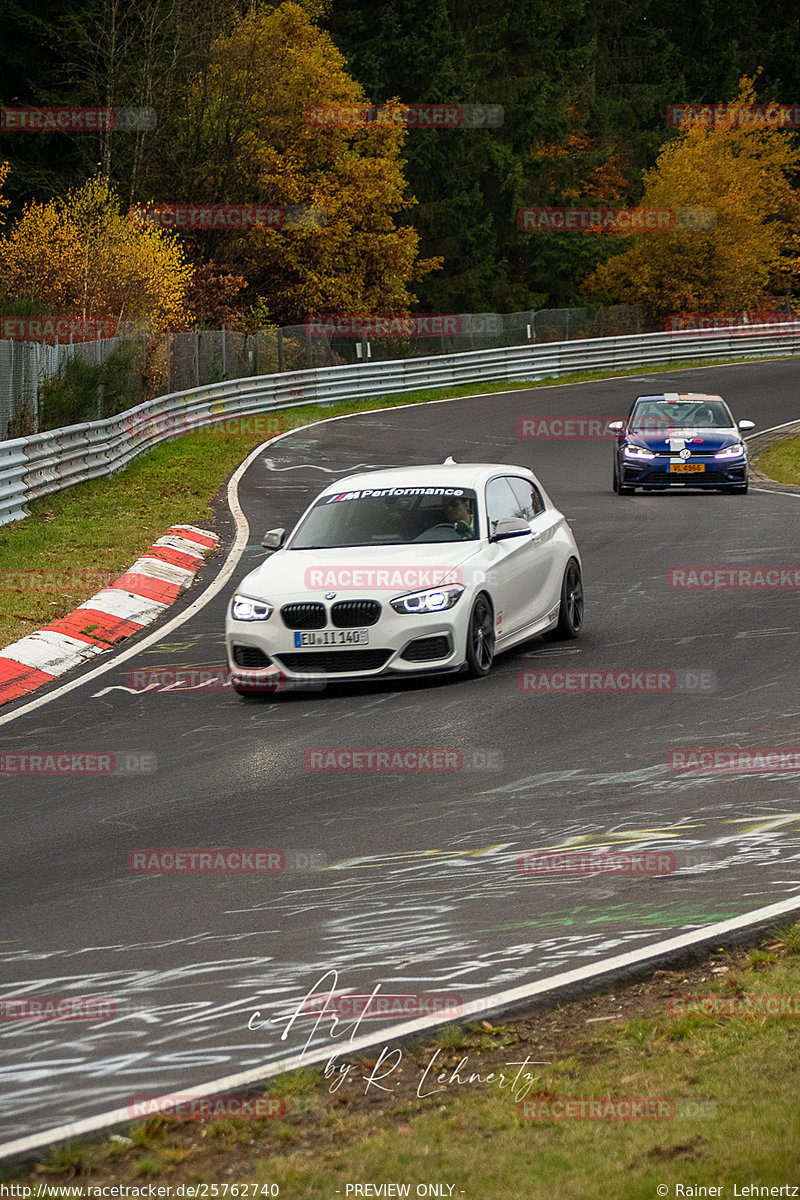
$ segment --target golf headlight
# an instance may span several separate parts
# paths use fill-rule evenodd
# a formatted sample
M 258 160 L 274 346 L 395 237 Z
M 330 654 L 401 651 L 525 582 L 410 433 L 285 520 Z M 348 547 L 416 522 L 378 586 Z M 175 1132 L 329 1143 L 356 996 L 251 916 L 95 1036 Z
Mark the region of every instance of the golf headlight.
M 446 585 L 438 588 L 433 588 L 411 593 L 394 599 L 390 602 L 393 610 L 401 614 L 423 614 L 441 612 L 451 608 L 455 605 L 465 590 L 462 585 Z
M 719 451 L 714 455 L 715 459 L 723 459 L 738 458 L 743 456 L 745 449 L 741 442 L 737 442 Z
M 243 621 L 257 621 L 268 620 L 274 608 L 266 602 L 254 600 L 236 593 L 233 598 L 231 606 L 231 614 L 233 619 Z
M 628 444 L 625 448 L 624 453 L 627 458 L 638 459 L 653 459 L 656 455 L 643 447 Z

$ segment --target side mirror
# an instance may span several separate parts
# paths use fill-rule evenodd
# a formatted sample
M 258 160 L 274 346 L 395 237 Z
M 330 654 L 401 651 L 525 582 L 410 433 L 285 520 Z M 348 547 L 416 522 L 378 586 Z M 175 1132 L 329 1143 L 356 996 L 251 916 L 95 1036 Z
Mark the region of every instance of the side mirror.
M 284 543 L 285 539 L 285 528 L 276 528 L 266 532 L 262 541 L 262 545 L 265 549 L 274 550 L 280 549 Z
M 528 522 L 521 518 L 513 517 L 500 518 L 496 524 L 494 533 L 490 536 L 489 541 L 494 542 L 507 539 L 531 534 L 531 530 Z
M 611 422 L 607 425 L 607 430 L 614 432 L 621 432 L 624 427 L 624 421 L 615 421 Z
M 745 419 L 738 422 L 738 428 L 743 431 L 749 431 L 755 427 L 755 422 Z

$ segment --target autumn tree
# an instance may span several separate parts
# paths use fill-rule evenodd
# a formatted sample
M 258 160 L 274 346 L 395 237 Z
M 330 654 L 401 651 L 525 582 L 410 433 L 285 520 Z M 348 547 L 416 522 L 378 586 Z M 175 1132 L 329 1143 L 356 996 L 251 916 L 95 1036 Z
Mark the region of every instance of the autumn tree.
M 564 142 L 535 144 L 531 153 L 532 158 L 541 160 L 540 176 L 546 186 L 548 195 L 557 198 L 559 204 L 601 203 L 610 204 L 616 202 L 627 189 L 627 179 L 620 156 L 613 147 L 602 145 L 584 129 L 573 129 Z
M 213 261 L 207 261 L 196 267 L 186 299 L 196 324 L 212 328 L 240 323 L 243 313 L 240 295 L 248 281 L 242 276 L 233 274 L 223 268 L 219 268 Z
M 587 289 L 623 302 L 644 303 L 658 316 L 679 312 L 733 312 L 769 307 L 771 294 L 788 292 L 800 274 L 800 200 L 790 180 L 800 165 L 800 152 L 790 133 L 775 126 L 760 127 L 737 120 L 737 113 L 754 102 L 753 78 L 743 77 L 736 102 L 728 106 L 727 120 L 708 123 L 686 119 L 679 134 L 665 145 L 654 168 L 644 173 L 643 207 L 665 209 L 711 209 L 717 216 L 713 229 L 645 230 L 635 235 L 632 246 L 595 269 L 586 280 Z
M 0 162 L 0 225 L 4 224 L 5 220 L 6 212 L 10 202 L 3 194 L 3 188 L 11 169 L 11 163 L 7 162 Z
M 193 275 L 175 236 L 145 223 L 133 224 L 122 214 L 118 197 L 100 178 L 91 179 L 81 188 L 46 203 L 30 203 L 8 236 L 0 242 L 0 281 L 11 298 L 30 300 L 47 305 L 54 314 L 113 317 L 118 321 L 137 318 L 148 321 L 154 332 L 190 319 L 184 300 Z
M 415 203 L 407 196 L 401 156 L 405 130 L 395 123 L 323 124 L 308 116 L 310 109 L 364 109 L 370 103 L 360 85 L 347 75 L 343 57 L 303 5 L 287 0 L 276 9 L 257 11 L 239 21 L 232 33 L 213 43 L 210 66 L 195 77 L 189 91 L 183 133 L 185 151 L 184 192 L 197 203 L 262 203 L 294 207 L 316 214 L 317 220 L 289 222 L 285 228 L 257 228 L 210 242 L 214 258 L 248 277 L 254 297 L 261 297 L 275 319 L 285 323 L 300 322 L 308 313 L 328 311 L 407 313 L 414 300 L 410 286 L 440 264 L 438 259 L 418 258 L 419 235 L 411 227 L 397 227 L 394 218 Z

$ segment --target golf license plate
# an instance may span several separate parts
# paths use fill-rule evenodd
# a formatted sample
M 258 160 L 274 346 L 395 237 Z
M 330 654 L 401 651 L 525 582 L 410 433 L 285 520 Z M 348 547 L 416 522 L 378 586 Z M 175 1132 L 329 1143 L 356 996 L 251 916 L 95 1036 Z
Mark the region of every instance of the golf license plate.
M 671 472 L 688 473 L 700 473 L 705 471 L 705 464 L 671 463 L 670 468 Z
M 294 632 L 294 644 L 296 648 L 317 648 L 362 645 L 369 645 L 369 638 L 367 630 L 332 630 L 324 631 Z

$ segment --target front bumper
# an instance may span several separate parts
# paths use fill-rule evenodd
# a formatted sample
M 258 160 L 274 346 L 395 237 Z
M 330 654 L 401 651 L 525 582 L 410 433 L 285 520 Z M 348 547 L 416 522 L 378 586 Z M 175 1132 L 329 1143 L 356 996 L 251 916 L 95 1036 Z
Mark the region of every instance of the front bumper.
M 383 599 L 380 617 L 375 624 L 362 628 L 368 639 L 367 644 L 314 647 L 296 645 L 296 634 L 310 631 L 296 631 L 285 626 L 278 606 L 267 622 L 234 621 L 229 612 L 226 622 L 226 647 L 234 684 L 238 679 L 256 691 L 261 678 L 266 683 L 278 672 L 288 680 L 305 681 L 366 679 L 384 675 L 411 676 L 457 670 L 465 661 L 466 636 L 471 600 L 463 594 L 456 605 L 444 614 L 402 615 L 395 613 Z M 313 633 L 336 635 L 344 631 L 336 628 L 329 622 Z
M 620 480 L 623 486 L 663 488 L 675 487 L 684 488 L 714 488 L 743 486 L 747 481 L 747 458 L 718 460 L 711 456 L 693 455 L 689 461 L 664 455 L 648 460 L 630 460 L 621 455 L 619 460 Z M 676 470 L 675 467 L 691 466 L 694 470 Z

